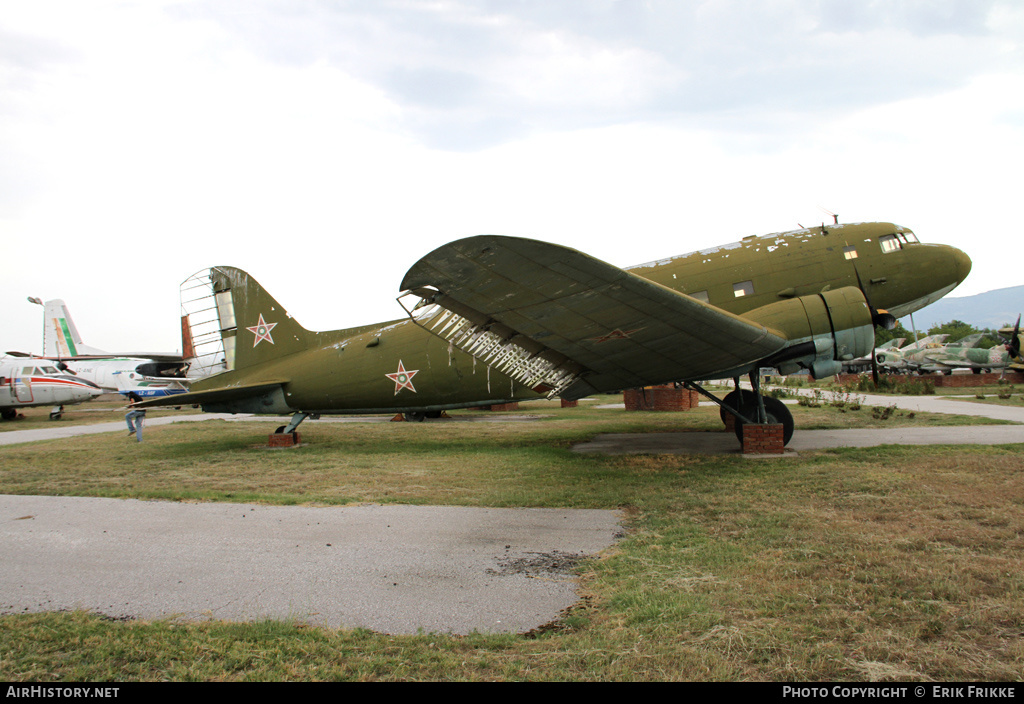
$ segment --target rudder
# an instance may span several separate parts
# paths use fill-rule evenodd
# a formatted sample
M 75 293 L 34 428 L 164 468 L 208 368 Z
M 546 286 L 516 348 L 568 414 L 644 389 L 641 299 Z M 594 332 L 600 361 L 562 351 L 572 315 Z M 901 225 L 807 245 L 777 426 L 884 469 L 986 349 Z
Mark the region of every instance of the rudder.
M 243 270 L 226 266 L 218 266 L 198 272 L 181 284 L 182 323 L 183 331 L 187 328 L 195 354 L 194 371 L 210 373 L 240 369 L 305 350 L 314 336 L 299 324 L 256 280 Z

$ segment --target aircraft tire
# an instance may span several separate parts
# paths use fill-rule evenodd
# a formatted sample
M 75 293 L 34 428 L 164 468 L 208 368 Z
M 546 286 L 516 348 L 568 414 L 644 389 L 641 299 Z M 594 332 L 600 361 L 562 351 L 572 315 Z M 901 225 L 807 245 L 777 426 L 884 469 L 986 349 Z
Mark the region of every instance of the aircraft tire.
M 404 414 L 406 422 L 423 422 L 426 416 L 426 414 L 422 412 L 408 412 Z
M 57 412 L 59 413 L 51 413 L 49 414 L 49 418 L 51 421 L 60 420 L 62 416 L 62 413 Z
M 283 434 L 286 427 L 287 426 L 283 425 L 281 426 L 280 426 L 276 429 L 274 434 Z
M 752 391 L 746 390 L 734 390 L 728 394 L 722 399 L 722 403 L 736 409 L 748 406 L 752 404 L 756 405 L 756 396 Z M 727 412 L 724 408 L 720 408 L 720 416 L 723 423 L 725 423 Z M 740 410 L 741 414 L 744 411 Z
M 795 426 L 792 414 L 781 400 L 771 397 L 764 397 L 763 400 L 768 424 L 783 424 L 783 446 L 788 445 L 792 437 Z M 752 399 L 753 405 L 741 407 L 740 413 L 749 417 L 753 417 L 757 415 L 756 399 Z M 736 418 L 735 433 L 738 440 L 742 443 L 743 439 L 743 422 Z
M 17 410 L 13 408 L 4 409 L 0 412 L 0 416 L 4 420 L 12 420 L 16 419 L 17 415 Z

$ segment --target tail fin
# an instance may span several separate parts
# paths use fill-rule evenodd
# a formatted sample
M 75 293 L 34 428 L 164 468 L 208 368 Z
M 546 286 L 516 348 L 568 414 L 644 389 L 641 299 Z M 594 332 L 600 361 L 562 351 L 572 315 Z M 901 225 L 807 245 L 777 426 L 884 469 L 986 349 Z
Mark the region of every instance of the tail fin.
M 63 300 L 55 299 L 46 302 L 44 308 L 44 337 L 43 342 L 44 354 L 51 356 L 64 357 L 73 357 L 79 355 L 105 354 L 103 351 L 83 344 L 82 340 Z
M 244 368 L 305 350 L 317 335 L 300 326 L 275 299 L 246 272 L 233 267 L 221 266 L 200 271 L 181 284 L 181 294 L 183 338 L 190 339 L 195 356 L 191 370 L 201 375 Z

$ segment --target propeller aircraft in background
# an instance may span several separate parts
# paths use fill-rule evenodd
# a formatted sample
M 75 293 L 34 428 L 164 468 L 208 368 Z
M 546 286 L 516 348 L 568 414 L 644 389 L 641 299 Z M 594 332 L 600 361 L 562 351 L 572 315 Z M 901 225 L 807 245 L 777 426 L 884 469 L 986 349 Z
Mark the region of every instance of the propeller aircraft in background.
M 44 304 L 37 298 L 29 298 L 30 301 L 44 306 L 43 358 L 54 361 L 61 370 L 93 383 L 107 392 L 119 392 L 123 394 L 133 391 L 143 397 L 153 397 L 180 394 L 187 390 L 189 362 L 182 354 L 172 353 L 133 352 L 125 354 L 116 354 L 85 345 L 64 301 L 59 299 L 50 300 Z M 20 357 L 32 356 L 19 352 L 8 352 L 11 356 Z
M 738 435 L 747 422 L 782 423 L 787 443 L 793 432 L 793 417 L 782 403 L 760 393 L 758 370 L 771 366 L 784 375 L 806 369 L 816 379 L 841 372 L 842 363 L 873 352 L 875 325 L 893 327 L 895 320 L 937 300 L 966 279 L 972 264 L 966 254 L 950 246 L 920 243 L 910 230 L 888 223 L 861 223 L 807 228 L 759 237 L 624 269 L 560 245 L 515 237 L 477 236 L 451 242 L 422 257 L 405 275 L 399 298 L 409 317 L 384 323 L 326 332 L 304 330 L 246 271 L 221 265 L 199 273 L 183 283 L 183 324 L 188 326 L 198 354 L 224 360 L 225 370 L 192 383 L 189 393 L 173 398 L 145 400 L 144 406 L 192 403 L 214 412 L 293 414 L 290 423 L 278 431 L 291 434 L 304 419 L 330 413 L 404 413 L 420 416 L 453 409 L 547 397 L 568 399 L 675 381 L 697 389 L 737 416 Z M 737 389 L 719 400 L 702 388 L 700 381 L 736 378 Z M 749 374 L 753 391 L 740 391 L 738 378 Z
M 0 417 L 6 421 L 17 418 L 19 408 L 42 406 L 52 406 L 49 419 L 56 420 L 62 416 L 64 405 L 84 402 L 104 393 L 102 389 L 90 382 L 65 373 L 46 360 L 35 358 L 19 358 L 5 357 L 0 360 Z

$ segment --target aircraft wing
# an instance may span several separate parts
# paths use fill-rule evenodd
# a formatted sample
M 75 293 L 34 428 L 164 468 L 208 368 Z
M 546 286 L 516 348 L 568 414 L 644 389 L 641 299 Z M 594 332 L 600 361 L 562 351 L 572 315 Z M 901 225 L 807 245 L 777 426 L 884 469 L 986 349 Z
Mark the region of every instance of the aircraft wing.
M 571 398 L 593 393 L 674 381 L 708 379 L 773 355 L 788 343 L 782 334 L 567 247 L 527 239 L 497 236 L 479 236 L 448 243 L 422 258 L 405 274 L 402 289 L 425 300 L 411 315 L 416 322 L 534 388 Z

